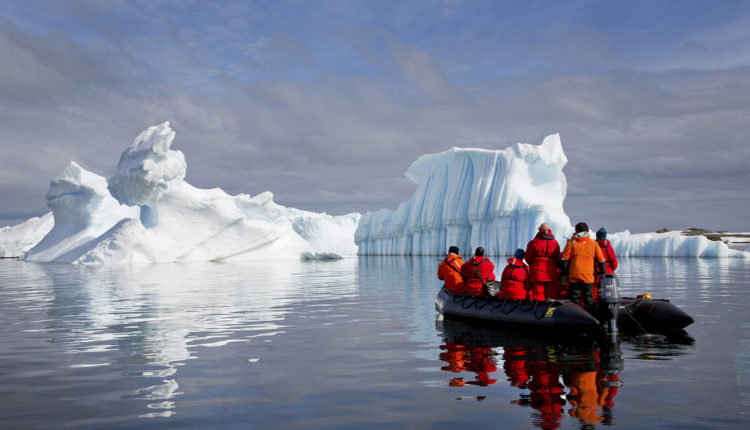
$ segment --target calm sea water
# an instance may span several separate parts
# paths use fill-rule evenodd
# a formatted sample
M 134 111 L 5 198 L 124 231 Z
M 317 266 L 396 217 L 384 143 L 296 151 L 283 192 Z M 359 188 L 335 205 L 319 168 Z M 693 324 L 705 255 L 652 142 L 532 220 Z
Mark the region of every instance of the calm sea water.
M 436 258 L 375 257 L 323 262 L 244 264 L 160 264 L 144 267 L 85 267 L 0 260 L 0 429 L 58 428 L 464 428 L 572 428 L 610 426 L 625 428 L 747 428 L 750 423 L 750 264 L 744 261 L 701 259 L 624 259 L 618 272 L 626 295 L 648 292 L 669 299 L 697 319 L 684 336 L 640 336 L 623 338 L 616 347 L 463 326 L 435 319 L 434 300 L 438 287 Z

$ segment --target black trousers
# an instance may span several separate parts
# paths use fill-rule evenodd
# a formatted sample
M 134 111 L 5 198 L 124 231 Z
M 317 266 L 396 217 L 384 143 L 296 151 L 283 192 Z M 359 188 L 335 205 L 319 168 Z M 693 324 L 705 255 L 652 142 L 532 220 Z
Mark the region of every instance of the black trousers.
M 589 308 L 593 306 L 593 283 L 580 283 L 569 283 L 569 297 L 570 301 L 577 304 L 581 304 L 581 300 L 584 308 Z

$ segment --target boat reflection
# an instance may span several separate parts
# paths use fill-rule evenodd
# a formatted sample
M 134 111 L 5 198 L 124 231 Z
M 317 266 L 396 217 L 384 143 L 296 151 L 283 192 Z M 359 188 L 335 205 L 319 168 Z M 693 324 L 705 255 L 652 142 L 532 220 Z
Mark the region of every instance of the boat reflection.
M 535 426 L 545 429 L 554 429 L 560 426 L 564 417 L 569 416 L 579 421 L 581 426 L 604 425 L 614 425 L 615 398 L 622 383 L 619 374 L 624 365 L 619 343 L 593 338 L 578 338 L 569 339 L 494 328 L 481 328 L 457 321 L 438 319 L 436 325 L 443 338 L 439 358 L 447 364 L 440 369 L 456 374 L 450 378 L 448 385 L 457 387 L 469 384 L 483 386 L 497 383 L 501 377 L 497 372 L 501 366 L 507 384 L 523 391 L 510 403 L 532 408 L 532 421 Z

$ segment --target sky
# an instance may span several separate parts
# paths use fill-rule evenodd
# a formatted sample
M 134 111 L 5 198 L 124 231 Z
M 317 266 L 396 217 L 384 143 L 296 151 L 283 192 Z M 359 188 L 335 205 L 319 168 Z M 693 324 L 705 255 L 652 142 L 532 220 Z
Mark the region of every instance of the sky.
M 219 187 L 232 194 L 272 191 L 278 204 L 330 214 L 394 209 L 417 188 L 402 173 L 422 154 L 441 152 L 455 146 L 502 149 L 519 142 L 538 144 L 549 134 L 559 133 L 569 162 L 564 170 L 568 186 L 564 209 L 574 223 L 585 220 L 591 228 L 637 232 L 695 227 L 750 232 L 750 12 L 750 1 L 427 1 L 323 1 L 0 1 L 0 227 L 48 212 L 44 197 L 50 182 L 71 160 L 104 177 L 113 175 L 121 152 L 147 127 L 168 120 L 177 134 L 172 148 L 184 152 L 188 166 L 186 181 L 201 188 Z

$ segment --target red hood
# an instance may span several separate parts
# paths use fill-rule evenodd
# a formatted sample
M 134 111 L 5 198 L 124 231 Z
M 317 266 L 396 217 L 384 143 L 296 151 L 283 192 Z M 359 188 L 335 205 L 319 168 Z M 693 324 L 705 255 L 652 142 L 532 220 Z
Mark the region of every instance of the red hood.
M 550 230 L 546 230 L 544 231 L 540 231 L 537 233 L 536 238 L 545 239 L 554 239 L 554 236 Z

